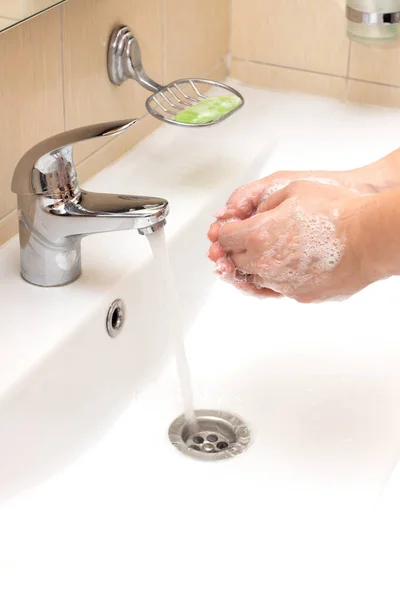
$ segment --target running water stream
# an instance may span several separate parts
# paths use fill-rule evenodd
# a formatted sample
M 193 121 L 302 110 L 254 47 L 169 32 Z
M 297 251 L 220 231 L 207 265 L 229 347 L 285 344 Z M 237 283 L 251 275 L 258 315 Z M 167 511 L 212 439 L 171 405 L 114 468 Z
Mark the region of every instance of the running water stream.
M 185 350 L 181 318 L 180 317 L 179 303 L 173 270 L 172 270 L 165 236 L 164 227 L 156 232 L 147 237 L 160 275 L 164 281 L 172 340 L 174 347 L 177 369 L 184 409 L 187 421 L 195 427 L 196 419 L 194 407 L 192 383 L 190 370 Z

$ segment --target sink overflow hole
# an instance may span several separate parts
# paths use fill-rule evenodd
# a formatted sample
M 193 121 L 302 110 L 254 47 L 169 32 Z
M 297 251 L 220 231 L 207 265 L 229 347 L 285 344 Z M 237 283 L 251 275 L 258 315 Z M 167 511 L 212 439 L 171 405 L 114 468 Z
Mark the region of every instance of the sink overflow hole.
M 112 337 L 116 337 L 122 329 L 125 321 L 125 306 L 123 301 L 117 298 L 110 306 L 107 315 L 106 326 L 108 334 Z

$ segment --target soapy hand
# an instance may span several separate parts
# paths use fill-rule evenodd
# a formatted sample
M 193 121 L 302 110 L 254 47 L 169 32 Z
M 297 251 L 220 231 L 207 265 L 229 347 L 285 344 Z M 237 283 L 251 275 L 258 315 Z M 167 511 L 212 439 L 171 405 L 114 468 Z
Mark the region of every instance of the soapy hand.
M 243 187 L 235 192 L 224 209 L 218 215 L 219 221 L 211 226 L 209 236 L 213 244 L 210 250 L 210 258 L 216 262 L 216 273 L 243 290 L 262 295 L 284 295 L 302 302 L 313 302 L 334 298 L 350 296 L 373 281 L 374 277 L 368 270 L 363 259 L 364 232 L 360 225 L 360 216 L 368 196 L 362 195 L 371 190 L 365 184 L 349 181 L 348 174 L 328 174 L 286 174 L 276 175 Z M 297 176 L 297 181 L 289 182 Z
M 280 296 L 281 294 L 268 289 L 256 287 L 249 276 L 239 272 L 218 243 L 218 236 L 221 225 L 230 221 L 247 219 L 256 213 L 260 203 L 295 181 L 305 181 L 327 185 L 341 185 L 365 194 L 373 191 L 373 186 L 369 184 L 363 168 L 358 170 L 343 172 L 321 171 L 285 171 L 277 172 L 260 180 L 245 185 L 237 189 L 232 195 L 226 205 L 216 214 L 217 222 L 211 225 L 208 236 L 213 244 L 210 249 L 209 256 L 216 264 L 215 272 L 222 278 L 231 281 L 234 286 L 246 292 L 259 296 Z M 269 209 L 274 208 L 274 199 L 270 198 Z
M 302 181 L 327 185 L 333 185 L 342 186 L 360 194 L 368 194 L 376 191 L 374 185 L 369 182 L 368 175 L 369 166 L 351 171 L 283 171 L 277 172 L 257 181 L 252 182 L 241 187 L 234 191 L 227 203 L 223 208 L 219 210 L 215 216 L 222 221 L 235 218 L 240 219 L 244 219 L 248 218 L 254 214 L 262 200 L 270 196 L 276 192 L 286 187 L 291 183 L 298 181 Z

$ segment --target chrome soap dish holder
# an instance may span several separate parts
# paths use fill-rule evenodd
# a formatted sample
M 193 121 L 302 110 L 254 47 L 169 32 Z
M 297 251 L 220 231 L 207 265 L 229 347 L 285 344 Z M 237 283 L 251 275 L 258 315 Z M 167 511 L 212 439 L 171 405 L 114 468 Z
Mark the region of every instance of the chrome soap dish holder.
M 223 83 L 207 79 L 195 78 L 188 78 L 176 80 L 166 86 L 158 84 L 147 75 L 143 67 L 140 46 L 129 27 L 125 26 L 119 26 L 113 32 L 110 39 L 108 51 L 108 72 L 111 82 L 118 86 L 128 79 L 136 80 L 142 87 L 154 93 L 146 101 L 147 111 L 154 117 L 165 122 L 175 125 L 191 127 L 203 127 L 217 124 L 233 114 L 243 106 L 244 98 L 239 92 L 230 86 Z M 222 95 L 220 90 L 236 98 L 231 108 L 223 114 L 216 116 L 207 122 L 195 123 L 177 121 L 176 116 L 183 111 L 192 107 L 208 99 Z

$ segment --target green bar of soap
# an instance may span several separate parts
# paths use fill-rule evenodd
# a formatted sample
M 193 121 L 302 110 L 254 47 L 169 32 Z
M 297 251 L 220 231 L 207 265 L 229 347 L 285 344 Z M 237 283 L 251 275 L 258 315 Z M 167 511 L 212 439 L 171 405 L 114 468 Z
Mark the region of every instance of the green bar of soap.
M 199 124 L 208 123 L 217 119 L 227 114 L 241 104 L 241 99 L 236 96 L 218 96 L 208 98 L 202 101 L 197 104 L 182 111 L 175 116 L 175 120 L 178 122 L 190 124 Z

